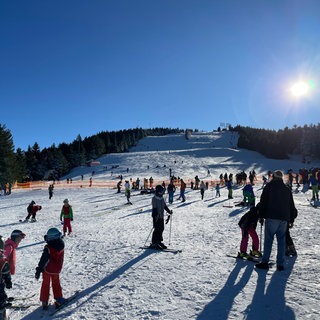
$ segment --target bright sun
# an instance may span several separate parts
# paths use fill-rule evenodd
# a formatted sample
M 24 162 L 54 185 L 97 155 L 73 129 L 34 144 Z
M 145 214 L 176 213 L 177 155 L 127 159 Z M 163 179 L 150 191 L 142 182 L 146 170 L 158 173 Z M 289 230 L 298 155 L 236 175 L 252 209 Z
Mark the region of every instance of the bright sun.
M 293 84 L 290 89 L 291 92 L 294 96 L 299 97 L 303 96 L 307 94 L 310 88 L 310 87 L 307 82 L 301 81 L 300 81 Z

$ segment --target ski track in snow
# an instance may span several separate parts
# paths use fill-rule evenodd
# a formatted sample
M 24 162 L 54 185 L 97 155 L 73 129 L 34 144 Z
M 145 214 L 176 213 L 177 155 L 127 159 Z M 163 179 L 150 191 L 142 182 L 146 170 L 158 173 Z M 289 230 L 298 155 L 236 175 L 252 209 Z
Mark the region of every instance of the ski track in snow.
M 190 140 L 185 140 L 183 135 L 145 138 L 128 153 L 106 155 L 100 158 L 101 165 L 93 168 L 85 167 L 75 168 L 68 176 L 77 181 L 82 173 L 86 182 L 94 169 L 93 188 L 55 188 L 53 198 L 49 201 L 46 187 L 35 190 L 14 190 L 10 196 L 0 196 L 0 219 L 1 233 L 6 240 L 13 229 L 22 229 L 27 235 L 17 250 L 17 273 L 13 277 L 13 288 L 7 291 L 8 296 L 26 296 L 37 293 L 30 303 L 38 303 L 41 282 L 34 279 L 35 270 L 44 246 L 43 236 L 50 227 L 61 227 L 59 217 L 63 199 L 68 198 L 74 210 L 73 234 L 65 239 L 65 260 L 61 278 L 64 295 L 69 297 L 75 290 L 80 290 L 78 297 L 52 317 L 40 310 L 40 304 L 23 310 L 11 310 L 10 319 L 147 319 L 222 319 L 286 319 L 319 319 L 319 241 L 320 221 L 319 210 L 308 204 L 312 191 L 293 193 L 299 214 L 291 233 L 298 252 L 297 258 L 287 258 L 285 272 L 277 272 L 274 265 L 269 271 L 255 270 L 254 263 L 230 258 L 225 254 L 236 254 L 239 249 L 241 233 L 237 223 L 248 208 L 236 207 L 228 208 L 223 206 L 242 200 L 242 188 L 235 188 L 233 201 L 227 200 L 227 189 L 221 188 L 221 198 L 215 198 L 215 191 L 210 186 L 202 201 L 198 190 L 187 189 L 185 203 L 178 202 L 179 188 L 175 194 L 175 201 L 170 207 L 173 211 L 170 247 L 184 250 L 178 254 L 139 249 L 144 245 L 152 227 L 151 214 L 151 195 L 142 195 L 137 191 L 132 192 L 132 206 L 125 205 L 126 201 L 124 193 L 117 194 L 115 189 L 94 187 L 94 181 L 113 180 L 116 187 L 118 173 L 123 175 L 125 179 L 150 178 L 160 181 L 168 178 L 170 167 L 175 175 L 188 181 L 196 175 L 205 180 L 218 179 L 219 173 L 234 173 L 255 169 L 258 174 L 266 174 L 267 170 L 300 168 L 303 164 L 293 160 L 283 161 L 268 159 L 255 152 L 234 148 L 238 137 L 232 133 L 200 133 L 191 135 Z M 37 223 L 19 223 L 26 215 L 26 207 L 32 199 L 44 207 L 37 215 Z M 164 241 L 168 245 L 170 224 L 165 226 Z M 254 187 L 255 195 L 261 195 L 261 180 Z M 276 240 L 270 258 L 276 260 Z M 206 177 L 208 168 L 212 177 Z M 256 229 L 260 236 L 260 224 Z M 111 165 L 120 165 L 112 170 Z

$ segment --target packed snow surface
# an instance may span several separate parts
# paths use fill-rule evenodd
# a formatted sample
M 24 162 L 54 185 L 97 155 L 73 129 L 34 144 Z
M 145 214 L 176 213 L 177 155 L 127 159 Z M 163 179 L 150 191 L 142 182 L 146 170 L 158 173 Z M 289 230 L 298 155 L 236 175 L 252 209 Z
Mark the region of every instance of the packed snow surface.
M 298 215 L 291 233 L 299 255 L 295 258 L 291 257 L 286 260 L 285 271 L 279 273 L 274 266 L 267 271 L 256 270 L 253 263 L 231 258 L 226 254 L 237 255 L 242 235 L 237 223 L 248 208 L 233 206 L 242 199 L 242 187 L 233 186 L 234 199 L 228 201 L 226 187 L 221 187 L 221 197 L 216 199 L 212 181 L 217 181 L 220 174 L 255 170 L 259 178 L 253 188 L 258 201 L 262 191 L 261 177 L 269 170 L 281 169 L 285 172 L 290 168 L 296 171 L 305 165 L 296 160 L 273 160 L 251 151 L 236 148 L 238 136 L 234 133 L 206 133 L 200 132 L 192 135 L 188 141 L 183 135 L 170 135 L 163 137 L 147 137 L 127 153 L 106 155 L 100 158 L 98 167 L 78 167 L 55 185 L 54 196 L 49 201 L 47 186 L 32 189 L 14 189 L 11 195 L 0 197 L 0 215 L 1 235 L 6 239 L 14 229 L 19 229 L 27 234 L 17 250 L 17 269 L 13 279 L 13 288 L 6 293 L 15 297 L 33 296 L 24 302 L 31 306 L 26 309 L 15 309 L 10 311 L 10 319 L 159 319 L 174 320 L 197 319 L 275 319 L 320 319 L 319 296 L 319 253 L 320 209 L 312 207 L 308 201 L 311 197 L 311 190 L 293 187 L 293 193 Z M 79 295 L 71 303 L 53 316 L 48 315 L 53 309 L 53 296 L 49 311 L 43 312 L 40 307 L 39 296 L 41 281 L 33 277 L 45 243 L 43 237 L 51 226 L 63 229 L 59 219 L 64 198 L 68 198 L 74 212 L 73 234 L 65 237 L 65 260 L 61 278 L 64 296 L 68 297 L 79 289 Z M 173 204 L 168 206 L 173 210 L 172 222 L 165 226 L 164 241 L 170 248 L 181 249 L 181 253 L 162 252 L 140 249 L 145 244 L 149 244 L 152 229 L 151 208 L 152 194 L 142 194 L 138 191 L 132 191 L 132 205 L 127 205 L 123 189 L 120 194 L 115 192 L 119 174 L 123 176 L 124 180 L 153 177 L 156 183 L 168 180 L 170 168 L 173 175 L 187 180 L 186 202 L 178 201 L 179 187 L 176 192 Z M 37 223 L 19 223 L 27 216 L 26 207 L 33 200 L 44 208 L 37 214 Z M 201 201 L 200 191 L 190 189 L 190 183 L 196 175 L 210 185 Z M 99 182 L 107 181 L 112 187 L 100 187 Z M 275 239 L 271 259 L 275 261 L 276 245 Z M 258 224 L 257 231 L 259 236 L 264 233 Z M 72 178 L 72 183 L 66 184 L 66 178 Z M 320 166 L 317 162 L 307 166 Z M 92 187 L 88 186 L 92 176 Z

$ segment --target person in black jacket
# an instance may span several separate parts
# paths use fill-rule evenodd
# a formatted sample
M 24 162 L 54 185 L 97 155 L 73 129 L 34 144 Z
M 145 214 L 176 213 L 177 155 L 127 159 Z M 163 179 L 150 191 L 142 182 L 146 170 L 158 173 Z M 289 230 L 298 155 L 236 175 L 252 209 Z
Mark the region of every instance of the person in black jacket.
M 280 271 L 284 270 L 285 253 L 286 245 L 286 235 L 288 224 L 293 224 L 294 220 L 297 216 L 297 210 L 296 210 L 292 194 L 289 188 L 283 183 L 283 176 L 282 171 L 278 170 L 273 173 L 272 181 L 267 184 L 263 190 L 260 201 L 259 216 L 261 219 L 265 219 L 264 250 L 261 263 L 256 264 L 256 268 L 264 269 L 268 269 L 268 264 L 271 253 L 274 236 L 277 238 L 277 256 L 276 260 L 277 266 L 277 270 Z

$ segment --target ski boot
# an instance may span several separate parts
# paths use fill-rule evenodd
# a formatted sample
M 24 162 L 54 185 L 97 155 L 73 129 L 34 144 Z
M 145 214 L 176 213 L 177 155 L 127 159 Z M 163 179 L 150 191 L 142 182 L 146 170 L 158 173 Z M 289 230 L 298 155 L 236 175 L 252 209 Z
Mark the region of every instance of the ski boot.
M 257 258 L 258 258 L 262 256 L 261 252 L 257 250 L 250 250 L 250 256 Z
M 60 307 L 67 302 L 67 299 L 66 299 L 62 297 L 58 298 L 57 298 L 55 302 L 55 307 L 58 308 Z
M 238 252 L 238 253 L 237 257 L 242 259 L 246 259 L 250 256 L 245 252 Z

